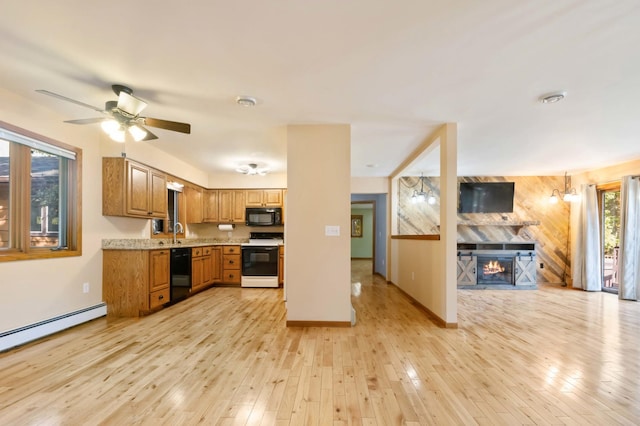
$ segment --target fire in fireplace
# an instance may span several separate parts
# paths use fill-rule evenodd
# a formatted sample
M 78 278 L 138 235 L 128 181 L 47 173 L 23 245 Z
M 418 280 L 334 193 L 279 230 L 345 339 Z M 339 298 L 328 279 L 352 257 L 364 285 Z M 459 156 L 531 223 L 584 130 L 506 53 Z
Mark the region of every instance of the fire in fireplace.
M 486 256 L 478 255 L 477 259 L 478 265 L 478 271 L 477 284 L 514 284 L 513 265 L 513 256 Z

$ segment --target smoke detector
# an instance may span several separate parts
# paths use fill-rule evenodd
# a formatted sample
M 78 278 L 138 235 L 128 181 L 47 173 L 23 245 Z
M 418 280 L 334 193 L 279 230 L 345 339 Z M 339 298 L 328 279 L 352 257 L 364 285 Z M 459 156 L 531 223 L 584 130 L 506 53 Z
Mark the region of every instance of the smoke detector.
M 257 102 L 256 98 L 248 96 L 238 96 L 236 99 L 236 103 L 241 106 L 246 107 L 251 107 L 256 106 Z
M 539 98 L 541 102 L 546 104 L 559 102 L 564 99 L 567 95 L 567 91 L 558 91 L 560 92 L 555 92 L 544 95 Z

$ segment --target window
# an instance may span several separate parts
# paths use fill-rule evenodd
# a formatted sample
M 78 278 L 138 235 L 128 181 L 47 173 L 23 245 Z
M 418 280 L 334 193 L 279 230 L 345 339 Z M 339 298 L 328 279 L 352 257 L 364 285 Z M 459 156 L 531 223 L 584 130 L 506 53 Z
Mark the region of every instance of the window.
M 80 222 L 80 176 L 81 150 L 0 122 L 0 261 L 72 256 L 81 254 Z

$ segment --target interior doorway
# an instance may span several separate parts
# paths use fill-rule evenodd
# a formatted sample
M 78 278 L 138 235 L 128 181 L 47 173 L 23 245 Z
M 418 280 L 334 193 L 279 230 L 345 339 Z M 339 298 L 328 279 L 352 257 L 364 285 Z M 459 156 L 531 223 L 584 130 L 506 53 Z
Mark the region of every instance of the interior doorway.
M 601 224 L 601 233 L 602 269 L 603 273 L 602 282 L 602 291 L 618 294 L 619 285 L 619 269 L 618 265 L 620 236 L 620 210 L 621 206 L 620 201 L 620 183 L 609 184 L 598 186 L 598 195 Z
M 374 258 L 376 241 L 375 228 L 376 219 L 375 215 L 376 209 L 376 203 L 374 199 L 370 201 L 351 201 L 351 260 L 367 260 L 371 267 L 371 274 L 374 274 Z

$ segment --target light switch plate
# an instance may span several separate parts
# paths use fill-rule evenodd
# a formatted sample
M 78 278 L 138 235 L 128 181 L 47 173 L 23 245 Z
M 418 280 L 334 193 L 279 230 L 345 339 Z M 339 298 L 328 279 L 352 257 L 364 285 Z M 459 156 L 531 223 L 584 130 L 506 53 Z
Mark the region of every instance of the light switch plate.
M 340 236 L 340 226 L 333 225 L 328 225 L 326 226 L 325 227 L 325 235 L 328 236 Z

